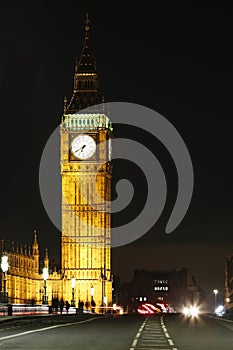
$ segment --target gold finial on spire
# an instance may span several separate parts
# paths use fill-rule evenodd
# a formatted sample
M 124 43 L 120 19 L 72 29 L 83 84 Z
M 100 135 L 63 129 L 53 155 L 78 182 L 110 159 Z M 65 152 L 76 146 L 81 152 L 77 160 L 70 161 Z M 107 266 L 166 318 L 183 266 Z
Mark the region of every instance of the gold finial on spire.
M 64 100 L 64 105 L 63 110 L 64 114 L 65 114 L 67 107 L 67 98 L 65 95 Z
M 48 248 L 46 248 L 45 251 L 45 259 L 48 259 Z
M 90 22 L 89 17 L 87 12 L 85 17 L 84 24 L 85 30 L 87 33 L 90 29 Z
M 37 243 L 37 232 L 35 228 L 34 233 L 34 243 Z
M 104 96 L 103 95 L 101 99 L 102 103 L 102 110 L 103 114 L 105 111 L 105 104 L 104 106 L 105 100 Z

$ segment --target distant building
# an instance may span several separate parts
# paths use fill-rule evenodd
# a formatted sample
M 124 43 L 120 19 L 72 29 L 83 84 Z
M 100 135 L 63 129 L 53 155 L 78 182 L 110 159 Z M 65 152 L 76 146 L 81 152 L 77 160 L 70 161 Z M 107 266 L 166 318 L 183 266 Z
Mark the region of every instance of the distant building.
M 120 297 L 120 303 L 127 306 L 132 309 L 146 301 L 154 304 L 162 302 L 170 304 L 176 311 L 181 311 L 184 305 L 194 304 L 198 305 L 204 300 L 204 292 L 193 276 L 188 268 L 183 268 L 181 269 L 177 269 L 166 271 L 159 270 L 152 272 L 144 270 L 135 270 L 134 275 L 130 283 L 125 284 L 121 286 Z
M 225 309 L 229 312 L 233 312 L 233 252 L 226 258 L 225 265 L 225 302 L 224 300 L 225 305 Z

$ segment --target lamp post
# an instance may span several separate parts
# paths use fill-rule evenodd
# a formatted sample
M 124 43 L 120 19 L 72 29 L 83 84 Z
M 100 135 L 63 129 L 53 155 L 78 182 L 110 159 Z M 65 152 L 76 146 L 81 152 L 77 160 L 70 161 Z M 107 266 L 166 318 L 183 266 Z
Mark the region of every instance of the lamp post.
M 4 274 L 4 293 L 3 298 L 4 302 L 8 303 L 8 295 L 6 286 L 7 278 L 7 273 L 9 265 L 8 262 L 8 257 L 7 255 L 3 255 L 1 259 L 1 268 Z
M 91 286 L 91 298 L 92 302 L 94 298 L 94 288 L 92 284 Z
M 214 296 L 215 300 L 214 298 L 215 302 L 215 310 L 217 306 L 217 295 L 219 291 L 216 289 L 213 290 Z
M 107 300 L 107 296 L 105 294 L 103 299 L 104 305 L 104 313 L 106 313 Z
M 73 276 L 71 280 L 72 294 L 71 306 L 74 307 L 75 307 L 75 306 L 74 291 L 76 283 L 76 280 L 74 276 Z
M 48 272 L 48 268 L 46 267 L 44 267 L 43 270 L 44 287 L 44 292 L 43 299 L 42 303 L 44 304 L 48 304 L 48 299 L 46 290 L 47 288 L 46 282 L 48 278 L 49 274 Z
M 104 270 L 104 274 L 102 269 L 101 267 L 100 280 L 101 278 L 102 288 L 102 302 L 101 304 L 102 308 L 104 306 L 105 290 L 105 282 L 107 279 L 105 275 L 105 268 Z

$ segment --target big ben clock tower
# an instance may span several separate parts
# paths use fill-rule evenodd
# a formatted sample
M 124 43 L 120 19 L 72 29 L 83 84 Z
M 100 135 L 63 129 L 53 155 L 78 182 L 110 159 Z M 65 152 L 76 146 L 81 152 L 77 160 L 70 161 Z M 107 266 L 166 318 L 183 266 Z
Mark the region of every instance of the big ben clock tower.
M 98 71 L 90 47 L 89 32 L 91 24 L 87 15 L 84 22 L 85 35 L 83 48 L 80 58 L 75 65 L 73 94 L 69 100 L 65 100 L 64 111 L 60 128 L 62 199 L 62 237 L 61 242 L 62 286 L 63 290 L 62 295 L 65 300 L 72 300 L 73 304 L 77 305 L 79 300 L 89 305 L 94 304 L 98 307 L 104 307 L 112 303 L 111 258 L 110 254 L 111 226 L 110 202 L 111 184 L 111 123 L 103 108 L 102 98 L 99 91 Z

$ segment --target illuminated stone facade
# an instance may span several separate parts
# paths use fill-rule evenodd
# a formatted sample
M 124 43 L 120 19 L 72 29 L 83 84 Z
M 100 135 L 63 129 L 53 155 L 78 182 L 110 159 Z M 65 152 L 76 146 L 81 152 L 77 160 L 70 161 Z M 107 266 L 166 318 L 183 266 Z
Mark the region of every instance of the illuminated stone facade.
M 34 233 L 34 241 L 31 249 L 30 247 L 23 247 L 22 244 L 19 246 L 12 243 L 10 248 L 5 246 L 3 241 L 2 243 L 1 248 L 1 255 L 6 254 L 8 258 L 9 270 L 8 268 L 6 279 L 6 288 L 9 297 L 9 301 L 13 303 L 27 303 L 37 301 L 41 299 L 40 293 L 43 293 L 43 285 L 41 279 L 41 275 L 39 275 L 39 248 L 37 240 L 36 231 Z M 3 277 L 2 280 L 2 292 L 4 291 L 3 284 Z
M 89 115 L 77 114 L 71 116 L 73 121 L 72 125 L 78 125 L 80 121 L 81 127 L 68 126 L 70 117 L 69 115 L 64 115 L 64 120 L 61 126 L 61 157 L 62 191 L 63 196 L 62 205 L 62 261 L 63 273 L 68 282 L 64 286 L 63 294 L 68 297 L 71 291 L 70 287 L 72 277 L 75 277 L 77 284 L 75 295 L 75 299 L 80 299 L 85 301 L 91 302 L 91 288 L 94 287 L 95 301 L 100 306 L 106 299 L 111 302 L 112 286 L 110 264 L 110 209 L 107 202 L 110 201 L 111 179 L 111 165 L 108 159 L 108 144 L 104 142 L 111 137 L 110 124 L 107 116 L 95 114 Z M 97 149 L 92 157 L 85 160 L 76 159 L 70 148 L 70 144 L 74 138 L 80 135 L 89 135 L 94 139 L 97 145 Z M 104 121 L 97 127 L 95 127 L 95 120 L 100 118 Z M 89 125 L 94 125 L 91 129 Z M 88 121 L 87 125 L 83 122 Z
M 44 282 L 42 272 L 42 267 L 49 267 L 49 261 L 47 251 L 41 267 L 36 232 L 34 234 L 32 249 L 10 249 L 2 248 L 1 255 L 5 254 L 8 256 L 9 266 L 6 285 L 9 301 L 13 303 L 27 303 L 31 301 L 41 303 L 46 290 L 49 305 L 55 300 L 66 300 L 77 306 L 79 300 L 84 302 L 89 308 L 94 299 L 96 307 L 111 305 L 112 299 L 111 252 L 110 248 L 111 230 L 110 198 L 111 194 L 111 147 L 112 129 L 110 120 L 103 109 L 103 99 L 99 91 L 99 78 L 96 64 L 91 52 L 89 38 L 90 21 L 86 16 L 84 25 L 85 31 L 84 45 L 80 59 L 76 62 L 74 76 L 74 86 L 73 93 L 69 101 L 65 98 L 64 105 L 64 111 L 60 127 L 60 149 L 62 197 L 61 271 L 50 271 L 48 279 Z M 93 149 L 91 155 L 87 154 L 88 144 L 82 144 L 81 149 L 73 150 L 72 145 L 77 136 L 88 136 L 88 140 L 91 140 Z M 94 106 L 91 110 L 86 108 Z
M 39 253 L 39 245 L 37 239 L 37 234 L 34 230 L 34 238 L 32 247 L 23 246 L 22 244 L 16 246 L 12 241 L 11 246 L 8 246 L 1 240 L 0 252 L 0 256 L 6 255 L 8 258 L 8 262 L 9 266 L 6 275 L 6 290 L 8 295 L 7 298 L 9 303 L 24 304 L 40 304 L 43 302 L 44 290 L 44 283 L 41 265 L 44 267 L 49 267 L 49 259 L 47 249 L 45 253 L 45 257 L 41 261 Z M 53 299 L 62 299 L 62 290 L 61 275 L 56 270 L 50 273 L 49 278 L 46 282 L 48 299 L 51 304 Z M 4 275 L 1 273 L 1 289 L 0 302 L 4 301 Z

